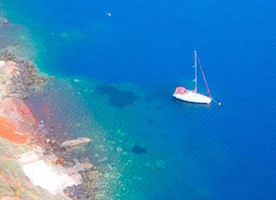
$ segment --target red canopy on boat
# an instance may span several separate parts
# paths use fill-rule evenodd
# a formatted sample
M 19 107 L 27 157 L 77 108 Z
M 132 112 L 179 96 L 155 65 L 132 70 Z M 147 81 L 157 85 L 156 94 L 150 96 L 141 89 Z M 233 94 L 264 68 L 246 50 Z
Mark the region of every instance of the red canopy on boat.
M 180 86 L 176 88 L 175 92 L 178 93 L 186 93 L 187 92 L 186 88 L 185 88 L 181 86 Z

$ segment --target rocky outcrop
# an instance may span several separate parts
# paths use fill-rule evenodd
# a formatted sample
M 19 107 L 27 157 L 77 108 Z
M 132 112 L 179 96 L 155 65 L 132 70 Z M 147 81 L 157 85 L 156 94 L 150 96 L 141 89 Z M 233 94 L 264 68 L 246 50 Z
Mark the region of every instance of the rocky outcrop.
M 2 97 L 15 97 L 23 99 L 27 97 L 33 90 L 41 90 L 48 79 L 47 77 L 40 74 L 37 69 L 35 65 L 28 61 L 22 60 L 17 60 L 15 56 L 11 54 L 7 51 L 1 52 L 0 61 L 0 85 L 1 89 Z

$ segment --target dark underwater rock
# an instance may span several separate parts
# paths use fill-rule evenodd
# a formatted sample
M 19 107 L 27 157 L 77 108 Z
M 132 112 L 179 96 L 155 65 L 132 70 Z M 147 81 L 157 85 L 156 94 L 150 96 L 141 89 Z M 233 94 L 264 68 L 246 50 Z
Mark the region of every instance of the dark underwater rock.
M 154 123 L 154 120 L 152 119 L 148 119 L 147 122 L 151 127 Z
M 131 151 L 136 154 L 143 154 L 147 153 L 147 149 L 143 147 L 136 145 L 132 147 Z
M 97 87 L 96 85 L 96 90 L 99 94 L 108 96 L 109 100 L 109 104 L 114 107 L 121 108 L 123 108 L 134 103 L 139 97 L 134 94 L 133 92 L 127 91 L 122 91 L 116 88 L 116 87 L 105 85 L 98 85 Z

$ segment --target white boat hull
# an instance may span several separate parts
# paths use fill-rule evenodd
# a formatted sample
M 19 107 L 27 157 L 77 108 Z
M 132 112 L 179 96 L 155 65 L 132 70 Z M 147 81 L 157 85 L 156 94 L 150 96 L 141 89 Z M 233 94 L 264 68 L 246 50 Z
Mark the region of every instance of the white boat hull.
M 210 104 L 212 100 L 211 98 L 196 92 L 190 90 L 186 90 L 188 91 L 184 93 L 179 93 L 175 92 L 173 95 L 174 98 L 175 96 L 175 98 L 186 102 L 202 104 Z

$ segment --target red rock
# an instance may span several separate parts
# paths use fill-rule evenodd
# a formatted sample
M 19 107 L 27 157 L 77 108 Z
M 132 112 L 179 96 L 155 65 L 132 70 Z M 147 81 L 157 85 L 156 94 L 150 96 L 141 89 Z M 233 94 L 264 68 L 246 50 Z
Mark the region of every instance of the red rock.
M 57 166 L 58 165 L 62 165 L 64 163 L 64 159 L 61 157 L 59 157 L 56 161 Z

